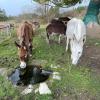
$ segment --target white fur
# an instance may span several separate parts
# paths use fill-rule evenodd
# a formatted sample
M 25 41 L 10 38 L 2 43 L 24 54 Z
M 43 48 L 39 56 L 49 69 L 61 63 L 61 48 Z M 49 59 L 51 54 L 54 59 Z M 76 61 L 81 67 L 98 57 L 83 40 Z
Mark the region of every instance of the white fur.
M 49 89 L 47 84 L 44 82 L 45 83 L 40 83 L 39 89 L 39 93 L 42 95 L 43 94 L 51 94 L 51 90 Z
M 26 68 L 26 63 L 23 61 L 21 61 L 20 67 L 22 68 Z
M 66 46 L 66 52 L 68 49 L 68 45 L 70 41 L 71 56 L 72 64 L 77 64 L 78 61 L 82 54 L 83 50 L 83 46 L 86 39 L 86 27 L 84 23 L 81 19 L 74 18 L 70 20 L 67 24 L 66 37 L 67 37 Z M 84 43 L 83 41 L 84 39 Z
M 71 56 L 72 64 L 76 65 L 78 61 L 82 54 L 83 50 L 83 43 L 81 44 L 80 42 L 82 41 L 78 42 L 75 40 L 70 42 L 72 43 L 70 44 L 71 46 Z
M 81 38 L 85 35 L 86 35 L 86 27 L 84 23 L 81 19 L 74 18 L 70 20 L 67 24 L 66 36 L 70 37 L 68 38 L 73 38 L 74 35 L 76 39 L 78 41 L 80 41 Z

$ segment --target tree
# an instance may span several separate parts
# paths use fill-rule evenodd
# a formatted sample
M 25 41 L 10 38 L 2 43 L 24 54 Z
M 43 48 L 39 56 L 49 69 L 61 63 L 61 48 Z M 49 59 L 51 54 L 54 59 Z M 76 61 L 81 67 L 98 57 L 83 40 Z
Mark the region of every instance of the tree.
M 56 17 L 57 17 L 58 14 L 59 16 L 59 7 L 63 7 L 61 6 L 65 7 L 68 6 L 73 5 L 79 1 L 80 0 L 32 0 L 41 4 L 42 4 L 41 8 L 39 8 L 38 7 L 37 12 L 41 14 L 41 16 L 45 17 L 45 18 L 48 22 L 51 18 Z
M 100 6 L 100 1 L 98 0 L 91 0 L 86 14 L 84 18 L 84 22 L 87 24 L 90 23 L 99 23 L 99 19 L 98 18 Z
M 47 5 L 40 5 L 42 6 L 38 6 L 34 11 L 39 17 L 43 23 L 46 22 L 47 22 L 48 18 L 47 19 L 48 7 Z
M 100 6 L 100 0 L 90 0 L 90 1 L 87 12 L 85 16 L 83 21 L 87 24 L 91 22 L 94 23 L 99 23 L 98 17 Z M 33 0 L 35 1 L 42 4 L 45 3 L 49 2 L 54 4 L 55 5 L 59 7 L 66 7 L 71 6 L 77 3 L 77 2 L 81 2 L 83 0 Z
M 0 9 L 0 21 L 6 21 L 7 19 L 6 13 L 4 9 L 2 9 L 4 10 Z
M 51 19 L 59 17 L 59 7 L 50 7 L 47 14 L 48 18 L 48 23 Z
M 38 6 L 37 9 L 34 10 L 34 14 L 35 13 L 38 15 L 42 22 L 46 22 L 46 23 L 50 21 L 52 18 L 60 16 L 59 15 L 59 7 L 55 7 L 57 6 L 53 7 L 46 5 L 40 5 L 42 6 Z
M 49 2 L 59 7 L 65 6 L 68 5 L 66 6 L 70 5 L 68 6 L 75 4 L 80 1 L 82 0 L 32 0 L 34 1 L 42 4 L 45 3 Z

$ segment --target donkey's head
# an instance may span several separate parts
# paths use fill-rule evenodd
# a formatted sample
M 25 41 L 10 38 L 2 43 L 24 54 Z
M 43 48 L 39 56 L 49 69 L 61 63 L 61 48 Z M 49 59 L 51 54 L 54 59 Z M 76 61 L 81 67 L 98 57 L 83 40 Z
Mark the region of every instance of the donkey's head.
M 20 67 L 22 68 L 26 68 L 26 62 L 28 58 L 28 54 L 26 46 L 23 44 L 21 44 L 21 45 L 16 42 L 15 43 L 16 47 L 18 47 L 18 53 L 20 61 Z

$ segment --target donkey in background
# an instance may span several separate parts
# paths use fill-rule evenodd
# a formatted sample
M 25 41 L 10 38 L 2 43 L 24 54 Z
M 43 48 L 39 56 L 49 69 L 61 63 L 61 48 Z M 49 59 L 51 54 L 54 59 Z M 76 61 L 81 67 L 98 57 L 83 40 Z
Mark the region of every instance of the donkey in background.
M 52 19 L 50 23 L 48 24 L 46 28 L 47 37 L 47 41 L 49 44 L 50 36 L 51 35 L 58 35 L 59 37 L 58 43 L 59 42 L 60 44 L 60 39 L 62 35 L 66 36 L 66 29 L 67 27 L 66 26 L 67 22 L 71 19 L 67 17 L 61 17 L 57 19 Z

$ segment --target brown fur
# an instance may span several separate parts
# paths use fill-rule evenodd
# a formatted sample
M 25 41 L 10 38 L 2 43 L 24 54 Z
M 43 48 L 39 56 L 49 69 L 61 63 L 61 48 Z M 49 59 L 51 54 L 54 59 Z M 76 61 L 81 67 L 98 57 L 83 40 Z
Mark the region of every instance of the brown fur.
M 53 33 L 59 34 L 57 35 L 64 34 L 65 36 L 66 31 L 66 27 L 64 23 L 61 21 L 53 19 L 50 24 L 46 27 L 47 37 L 49 40 L 49 35 L 51 35 Z
M 33 29 L 32 24 L 27 21 L 26 21 L 20 25 L 18 29 L 17 35 L 20 41 L 20 45 L 22 42 L 23 41 L 25 41 L 26 46 L 28 43 L 29 45 L 30 40 L 31 42 L 34 35 L 34 33 Z
M 33 28 L 31 24 L 32 23 L 30 23 L 27 21 L 24 22 L 19 26 L 17 34 L 18 38 L 20 42 L 21 43 L 16 45 L 18 46 L 19 44 L 19 54 L 20 60 L 24 59 L 25 61 L 25 56 L 28 57 L 28 55 L 32 54 L 32 42 L 34 34 Z M 26 48 L 26 49 L 25 50 L 25 48 Z
M 20 47 L 22 48 L 19 48 L 18 54 L 20 59 L 20 61 L 26 61 L 27 59 L 28 54 L 27 56 L 27 51 L 24 47 Z
M 28 53 L 25 46 L 21 45 L 19 45 L 15 40 L 15 44 L 17 48 L 18 46 L 18 54 L 20 61 L 26 61 L 28 56 Z
M 65 35 L 66 34 L 67 22 L 71 19 L 67 17 L 60 17 L 57 19 L 53 19 L 49 22 L 51 23 L 46 27 L 47 37 L 48 41 L 49 40 L 49 36 L 53 33 L 57 33 L 55 34 L 60 35 L 64 34 Z M 59 42 L 60 42 L 60 41 L 59 40 Z

